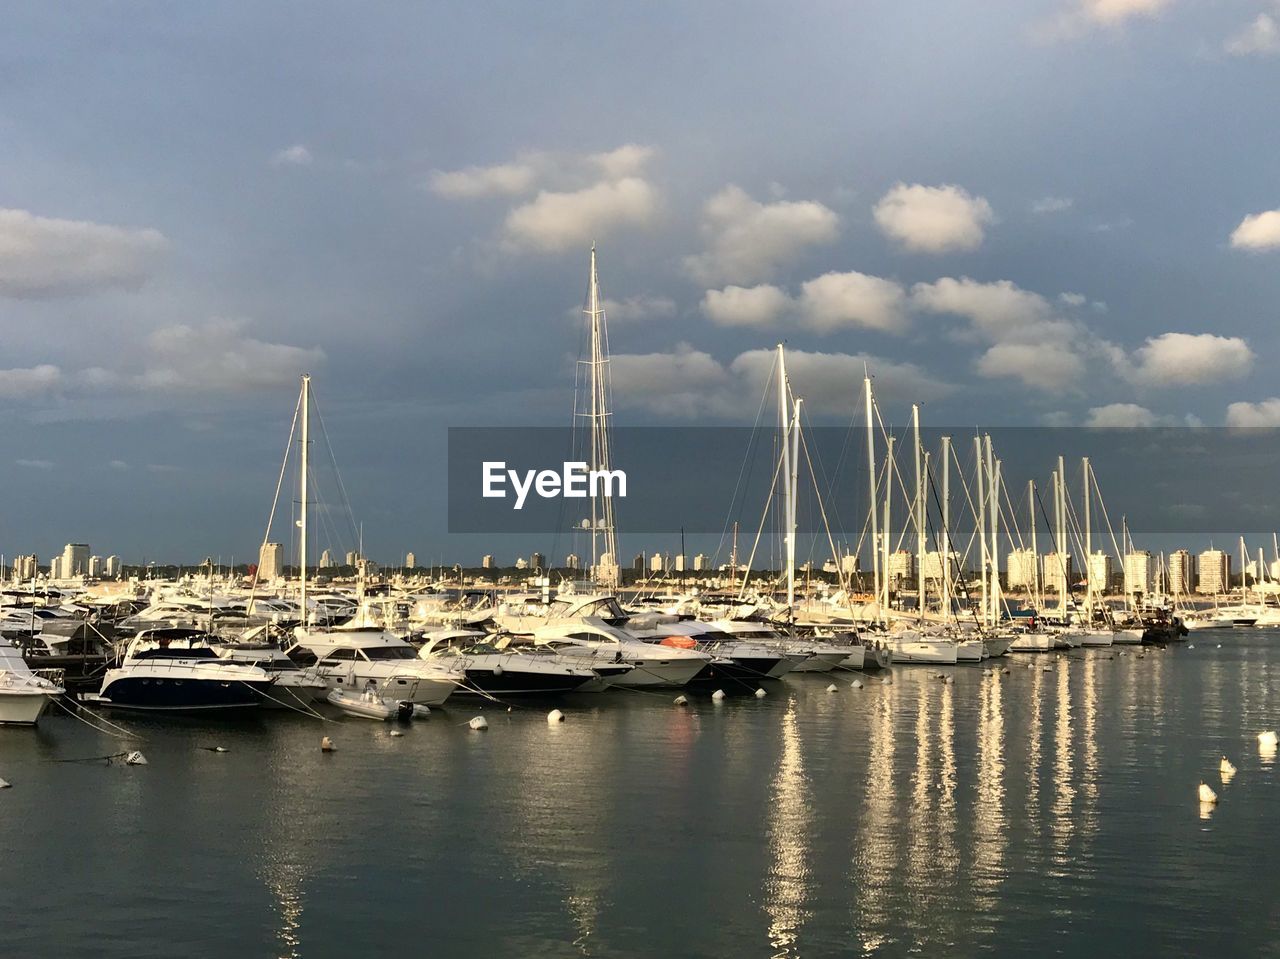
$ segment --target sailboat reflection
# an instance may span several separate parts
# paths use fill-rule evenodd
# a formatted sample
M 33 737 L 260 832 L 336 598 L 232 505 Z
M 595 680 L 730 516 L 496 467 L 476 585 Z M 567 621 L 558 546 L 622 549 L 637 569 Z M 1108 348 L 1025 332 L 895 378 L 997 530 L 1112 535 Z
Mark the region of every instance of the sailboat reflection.
M 1068 847 L 1074 833 L 1073 807 L 1075 798 L 1075 788 L 1073 783 L 1070 672 L 1066 667 L 1057 669 L 1056 707 L 1054 737 L 1054 751 L 1055 757 L 1053 778 L 1054 794 L 1052 831 L 1055 857 L 1060 863 L 1067 859 Z
M 984 681 L 981 689 L 978 734 L 978 780 L 972 832 L 974 847 L 972 881 L 975 906 L 980 913 L 991 913 L 997 905 L 1000 886 L 1005 879 L 1006 815 L 1004 807 L 1005 794 L 1004 721 L 1002 710 L 1003 684 L 996 673 L 991 673 Z
M 769 837 L 771 860 L 764 888 L 765 910 L 770 918 L 768 937 L 775 958 L 800 955 L 796 948 L 799 929 L 809 915 L 806 903 L 810 892 L 809 833 L 812 825 L 809 793 L 796 717 L 796 706 L 793 698 L 789 703 L 782 724 L 782 752 L 771 790 Z
M 895 731 L 893 719 L 896 702 L 894 696 L 883 696 L 876 705 L 873 720 L 868 730 L 869 750 L 865 795 L 858 818 L 859 827 L 850 883 L 857 897 L 853 904 L 853 920 L 861 935 L 864 953 L 876 953 L 893 939 L 890 909 L 896 897 L 894 890 L 898 868 L 896 793 L 894 775 Z

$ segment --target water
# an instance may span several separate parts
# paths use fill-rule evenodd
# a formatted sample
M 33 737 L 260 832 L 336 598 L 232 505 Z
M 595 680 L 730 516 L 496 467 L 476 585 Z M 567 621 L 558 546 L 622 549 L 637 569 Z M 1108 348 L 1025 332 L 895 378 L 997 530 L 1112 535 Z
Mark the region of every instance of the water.
M 869 675 L 862 691 L 849 688 L 852 677 L 795 676 L 771 685 L 768 698 L 733 697 L 717 707 L 701 692 L 683 709 L 662 696 L 620 691 L 563 703 L 568 722 L 548 727 L 544 710 L 483 710 L 492 725 L 484 734 L 460 726 L 480 709 L 460 703 L 392 739 L 386 725 L 352 720 L 336 727 L 285 715 L 237 725 L 131 723 L 145 738 L 146 767 L 49 762 L 118 752 L 123 745 L 56 714 L 34 730 L 0 729 L 0 774 L 15 786 L 0 793 L 5 955 L 127 957 L 573 956 L 1095 955 L 1280 955 L 1280 840 L 1276 839 L 1277 768 L 1259 755 L 1256 732 L 1280 726 L 1280 634 L 1252 630 L 1193 634 L 1194 649 L 1006 658 L 1011 675 L 961 667 L 945 685 L 927 668 L 898 668 L 889 687 Z M 1204 818 L 1195 792 L 1202 778 L 1218 791 L 1221 803 Z M 1223 753 L 1240 769 L 1228 786 L 1216 772 Z M 337 739 L 337 754 L 319 752 L 324 732 Z

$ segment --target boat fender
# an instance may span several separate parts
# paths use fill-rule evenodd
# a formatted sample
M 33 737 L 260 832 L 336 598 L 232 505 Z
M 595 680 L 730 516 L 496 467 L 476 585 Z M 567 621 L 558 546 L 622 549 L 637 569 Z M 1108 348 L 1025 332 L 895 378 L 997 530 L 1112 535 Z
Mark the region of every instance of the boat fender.
M 476 716 L 471 719 L 468 724 L 470 729 L 474 731 L 483 731 L 488 729 L 488 721 L 482 716 Z
M 565 717 L 562 711 L 558 709 L 554 709 L 547 714 L 547 723 L 550 725 L 554 725 L 565 721 Z
M 501 676 L 504 672 L 503 668 L 501 664 L 495 664 L 492 671 L 494 676 Z

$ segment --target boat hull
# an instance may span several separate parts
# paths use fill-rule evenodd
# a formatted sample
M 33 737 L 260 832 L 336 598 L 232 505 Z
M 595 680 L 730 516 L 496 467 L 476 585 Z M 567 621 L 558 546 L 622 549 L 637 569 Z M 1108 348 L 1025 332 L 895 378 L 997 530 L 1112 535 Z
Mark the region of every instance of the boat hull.
M 0 692 L 0 725 L 35 725 L 52 701 L 52 696 L 42 692 L 27 692 Z
M 253 710 L 261 707 L 271 693 L 272 681 L 179 679 L 127 676 L 113 678 L 109 674 L 100 693 L 94 700 L 97 704 L 114 708 L 139 711 L 173 713 L 198 713 Z
M 948 641 L 890 641 L 891 662 L 896 665 L 924 664 L 937 665 L 953 665 L 957 663 L 958 648 L 956 643 Z

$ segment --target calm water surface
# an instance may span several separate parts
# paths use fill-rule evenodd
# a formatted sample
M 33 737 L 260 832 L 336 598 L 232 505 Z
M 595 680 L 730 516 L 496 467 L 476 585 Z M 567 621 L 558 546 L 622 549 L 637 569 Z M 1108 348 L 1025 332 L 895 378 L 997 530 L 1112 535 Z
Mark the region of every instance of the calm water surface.
M 456 704 L 393 739 L 384 724 L 351 720 L 336 726 L 287 715 L 238 724 L 136 722 L 147 767 L 52 762 L 118 752 L 123 744 L 56 714 L 33 730 L 0 729 L 0 774 L 15 787 L 0 793 L 4 955 L 127 957 L 575 956 L 1110 955 L 1280 955 L 1280 839 L 1276 839 L 1278 770 L 1257 748 L 1256 732 L 1280 726 L 1280 634 L 1249 630 L 1193 634 L 1194 647 L 1116 657 L 1114 650 L 1004 659 L 1012 673 L 960 666 L 947 686 L 927 668 L 896 668 L 889 686 L 870 676 L 860 691 L 848 685 L 855 677 L 795 676 L 769 686 L 769 698 L 738 697 L 715 706 L 703 692 L 676 708 L 672 696 L 619 691 L 562 704 L 569 721 L 548 727 L 543 708 L 506 710 Z M 1202 814 L 1195 792 L 1203 778 L 1221 795 L 1217 809 Z M 1226 786 L 1216 772 L 1224 753 L 1240 770 Z M 460 725 L 480 711 L 491 720 L 486 734 Z M 325 732 L 339 743 L 336 755 L 318 751 Z

